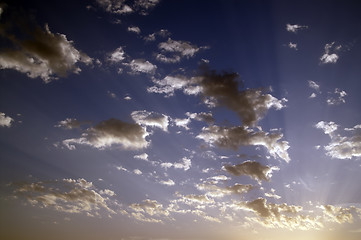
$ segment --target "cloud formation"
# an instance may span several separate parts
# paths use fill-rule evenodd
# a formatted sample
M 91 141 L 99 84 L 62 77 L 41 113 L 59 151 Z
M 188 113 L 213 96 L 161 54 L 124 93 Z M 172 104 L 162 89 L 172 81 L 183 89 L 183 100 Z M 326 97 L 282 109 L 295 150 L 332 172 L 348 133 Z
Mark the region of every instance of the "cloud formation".
M 112 52 L 108 54 L 108 58 L 106 59 L 112 63 L 116 63 L 121 62 L 125 59 L 126 55 L 123 49 L 124 48 L 120 46 L 120 47 L 116 49 Z
M 320 57 L 320 62 L 323 64 L 331 63 L 335 63 L 338 61 L 339 57 L 336 53 L 337 52 L 341 49 L 342 46 L 341 45 L 335 46 L 335 42 L 333 42 L 329 44 L 326 44 L 324 48 L 325 50 L 324 54 Z
M 52 33 L 46 23 L 45 30 L 33 23 L 32 20 L 26 19 L 16 16 L 21 21 L 13 21 L 9 23 L 2 24 L 0 28 L 0 36 L 10 42 L 12 46 L 7 48 L 2 48 L 0 55 L 0 69 L 13 69 L 26 74 L 31 78 L 36 78 L 40 77 L 45 83 L 47 83 L 60 77 L 66 77 L 69 72 L 79 74 L 81 70 L 78 64 L 83 63 L 87 65 L 92 64 L 92 59 L 86 54 L 76 49 L 73 42 L 68 40 L 66 35 L 58 33 Z M 17 22 L 26 22 L 26 24 L 17 24 Z
M 258 181 L 269 181 L 272 174 L 273 170 L 277 170 L 277 168 L 266 166 L 259 163 L 260 162 L 252 161 L 248 160 L 240 164 L 234 165 L 227 165 L 223 166 L 223 169 L 229 173 L 236 176 L 241 176 L 243 175 L 248 176 Z
M 268 151 L 271 156 L 280 158 L 289 163 L 290 159 L 287 151 L 289 146 L 287 141 L 279 141 L 283 138 L 283 134 L 279 133 L 270 133 L 259 130 L 258 131 L 245 127 L 241 126 L 231 127 L 222 127 L 214 125 L 202 128 L 202 132 L 196 137 L 201 139 L 212 146 L 214 144 L 219 147 L 232 149 L 236 150 L 242 146 L 264 146 Z
M 330 105 L 340 105 L 338 104 L 346 103 L 345 98 L 346 95 L 347 97 L 347 93 L 343 90 L 341 90 L 337 88 L 334 91 L 334 96 L 329 96 L 327 99 L 327 104 Z
M 107 12 L 114 14 L 122 15 L 134 13 L 137 13 L 141 15 L 148 15 L 152 8 L 153 9 L 159 2 L 159 0 L 139 0 L 127 1 L 126 5 L 126 1 L 120 0 L 96 0 L 96 1 L 100 7 L 101 7 Z
M 157 68 L 157 66 L 144 59 L 134 59 L 129 63 L 124 63 L 124 65 L 129 66 L 131 69 L 131 74 L 135 74 L 144 73 L 153 75 L 155 72 Z
M 112 146 L 113 145 L 120 145 L 124 149 L 139 149 L 146 148 L 150 144 L 145 138 L 150 134 L 147 133 L 145 128 L 135 123 L 128 123 L 117 119 L 111 118 L 111 119 L 103 121 L 93 127 L 89 128 L 83 133 L 81 138 L 69 139 L 63 140 L 63 143 L 67 148 L 72 150 L 75 149 L 75 144 L 88 145 L 100 149 L 104 149 Z
M 114 200 L 109 198 L 115 196 L 114 192 L 108 189 L 98 190 L 92 183 L 81 178 L 79 179 L 67 179 L 42 182 L 42 181 L 30 183 L 25 182 L 17 183 L 14 182 L 9 185 L 14 188 L 15 188 L 14 193 L 18 198 L 24 198 L 27 202 L 33 206 L 52 209 L 60 212 L 73 213 L 84 213 L 90 216 L 101 216 L 100 210 L 102 209 L 109 214 L 113 214 L 117 213 L 112 208 L 113 205 L 117 207 L 118 203 Z
M 169 117 L 163 114 L 158 113 L 154 112 L 149 112 L 145 110 L 141 110 L 143 111 L 132 111 L 131 116 L 136 123 L 140 125 L 155 127 L 160 128 L 164 131 L 168 132 L 169 118 Z
M 191 159 L 187 158 L 188 157 L 183 157 L 182 160 L 182 162 L 172 163 L 168 162 L 164 162 L 160 164 L 163 168 L 167 169 L 172 167 L 176 169 L 184 169 L 182 170 L 186 171 L 190 169 L 192 164 Z
M 300 30 L 303 30 L 308 28 L 308 26 L 295 24 L 294 25 L 290 24 L 286 24 L 286 30 L 289 32 L 296 33 Z
M 131 26 L 126 29 L 130 32 L 132 32 L 138 34 L 142 33 L 141 32 L 140 28 L 136 26 Z
M 8 116 L 6 116 L 6 114 L 2 112 L 0 112 L 0 127 L 11 127 L 12 123 L 14 120 L 14 119 Z

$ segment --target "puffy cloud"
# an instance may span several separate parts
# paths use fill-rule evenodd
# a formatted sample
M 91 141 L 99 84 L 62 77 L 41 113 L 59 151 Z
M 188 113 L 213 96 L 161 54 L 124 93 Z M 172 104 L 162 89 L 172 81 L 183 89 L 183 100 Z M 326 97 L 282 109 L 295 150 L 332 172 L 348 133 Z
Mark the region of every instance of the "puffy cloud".
M 14 119 L 10 117 L 5 115 L 5 113 L 1 112 L 0 113 L 0 127 L 11 127 L 11 125 L 14 120 Z
M 137 34 L 140 34 L 141 32 L 140 28 L 136 26 L 131 26 L 126 29 L 130 32 L 133 32 Z
M 73 46 L 73 42 L 68 40 L 66 35 L 58 33 L 52 33 L 46 24 L 44 30 L 38 26 L 31 26 L 31 21 L 23 18 L 20 22 L 28 22 L 24 25 L 15 25 L 18 29 L 9 29 L 14 25 L 8 24 L 3 25 L 2 31 L 0 31 L 0 35 L 10 41 L 14 47 L 10 48 L 3 48 L 0 54 L 0 69 L 13 69 L 27 74 L 28 77 L 33 78 L 40 77 L 43 81 L 47 83 L 59 77 L 66 77 L 69 72 L 78 73 L 82 70 L 78 67 L 78 63 L 84 63 L 88 65 L 92 63 L 92 59 L 84 53 L 78 50 Z M 24 36 L 24 39 L 17 38 L 13 33 L 9 33 L 13 30 Z
M 361 157 L 361 133 L 359 125 L 357 125 L 352 128 L 348 128 L 344 129 L 352 136 L 342 136 L 339 134 L 333 133 L 337 130 L 337 126 L 334 122 L 326 123 L 322 121 L 315 125 L 319 125 L 318 129 L 319 128 L 323 129 L 325 134 L 329 135 L 332 141 L 328 145 L 324 146 L 327 155 L 331 156 L 332 158 L 345 159 L 350 159 L 354 157 Z
M 198 195 L 192 194 L 186 195 L 182 195 L 178 193 L 176 193 L 176 194 L 178 198 L 176 201 L 178 202 L 182 202 L 188 205 L 196 205 L 213 204 L 214 202 L 214 200 L 209 198 L 207 195 Z
M 318 122 L 315 126 L 316 128 L 321 129 L 323 130 L 325 134 L 331 135 L 333 132 L 337 130 L 338 126 L 337 124 L 331 121 L 332 122 L 319 121 L 321 122 Z
M 142 175 L 142 171 L 138 169 L 134 169 L 133 172 L 134 174 L 138 175 Z
M 317 97 L 317 94 L 316 93 L 312 93 L 309 97 L 309 98 L 313 98 Z
M 256 131 L 246 127 L 241 126 L 233 127 L 222 127 L 214 125 L 208 127 L 203 127 L 201 133 L 196 137 L 203 140 L 211 145 L 215 144 L 220 147 L 233 149 L 236 150 L 241 146 L 264 146 L 273 157 L 277 156 L 287 162 L 291 161 L 290 160 L 287 150 L 288 150 L 289 146 L 287 141 L 280 141 L 283 136 L 281 133 L 268 133 L 260 130 Z
M 198 47 L 186 41 L 179 41 L 173 40 L 170 38 L 168 38 L 167 42 L 163 42 L 159 43 L 158 47 L 162 52 L 157 55 L 156 58 L 159 61 L 167 63 L 174 63 L 178 62 L 183 58 L 188 58 L 192 57 L 198 52 L 202 49 L 207 48 L 205 47 Z M 163 55 L 165 54 L 169 55 L 170 53 L 170 56 Z
M 71 149 L 75 149 L 75 144 L 89 145 L 96 148 L 101 149 L 107 148 L 113 145 L 121 145 L 125 149 L 139 149 L 146 148 L 149 144 L 145 138 L 149 135 L 146 131 L 146 129 L 138 124 L 132 123 L 128 123 L 117 119 L 112 118 L 101 122 L 95 126 L 88 129 L 83 133 L 81 138 L 73 139 L 67 139 L 62 142 L 67 148 Z
M 347 94 L 346 92 L 337 88 L 336 88 L 334 92 L 334 95 L 336 96 L 331 96 L 327 98 L 327 104 L 330 105 L 338 105 L 342 103 L 344 103 L 346 102 L 344 98 L 344 97 L 348 95 Z
M 144 154 L 136 155 L 133 157 L 137 159 L 141 159 L 147 161 L 148 161 L 148 154 L 146 153 L 142 153 Z
M 333 42 L 329 44 L 326 44 L 324 48 L 325 50 L 324 54 L 320 57 L 320 62 L 323 64 L 332 63 L 336 63 L 339 57 L 335 52 L 337 52 L 341 49 L 342 45 L 334 46 L 335 42 Z
M 162 223 L 163 221 L 159 219 L 153 218 L 154 217 L 166 217 L 170 214 L 168 210 L 164 208 L 162 204 L 159 203 L 155 200 L 154 200 L 147 199 L 142 201 L 142 203 L 134 203 L 129 206 L 130 209 L 134 211 L 131 215 L 131 216 L 140 221 L 149 222 L 155 222 Z M 149 215 L 147 216 L 143 215 L 145 214 Z M 151 216 L 153 217 L 148 217 Z
M 113 52 L 109 53 L 108 60 L 109 61 L 113 63 L 115 63 L 122 62 L 125 58 L 125 53 L 122 47 L 118 47 L 120 48 L 115 49 Z
M 175 185 L 175 182 L 171 179 L 167 179 L 169 180 L 163 180 L 159 181 L 159 183 L 164 185 L 171 186 Z
M 149 112 L 145 110 L 141 110 L 143 111 L 135 111 L 131 113 L 131 115 L 133 119 L 137 124 L 147 126 L 157 127 L 162 129 L 162 130 L 167 132 L 168 130 L 169 121 L 169 117 L 163 114 L 158 113 L 154 112 Z
M 348 223 L 352 223 L 353 221 L 353 216 L 350 208 L 338 207 L 331 205 L 322 205 L 324 206 L 320 206 L 327 218 L 327 221 L 332 222 L 338 223 L 340 224 L 348 222 Z
M 163 168 L 167 169 L 172 167 L 176 169 L 184 169 L 184 171 L 186 171 L 190 169 L 191 165 L 191 159 L 184 157 L 182 158 L 182 162 L 175 163 L 165 162 L 160 164 Z
M 193 77 L 194 78 L 187 78 L 183 76 L 166 76 L 166 77 L 160 80 L 153 78 L 154 86 L 148 88 L 147 91 L 153 93 L 157 93 L 164 94 L 168 97 L 173 96 L 175 91 L 178 90 L 182 90 L 185 94 L 190 95 L 196 95 L 200 93 L 201 91 L 201 87 L 197 85 L 198 79 Z
M 259 198 L 253 201 L 241 202 L 237 205 L 242 209 L 255 213 L 259 218 L 248 218 L 268 228 L 283 228 L 291 230 L 302 230 L 321 229 L 323 225 L 319 218 L 301 214 L 299 213 L 304 209 L 300 206 L 288 205 L 285 203 L 281 204 L 277 204 L 267 203 L 267 200 L 263 198 Z
M 164 37 L 162 38 L 170 36 L 171 34 L 168 30 L 164 29 L 162 29 L 158 31 L 148 35 L 149 36 L 145 36 L 144 39 L 146 41 L 155 41 L 156 39 L 156 37 Z
M 198 184 L 196 185 L 197 189 L 202 191 L 206 191 L 205 195 L 208 196 L 217 198 L 218 197 L 222 197 L 233 194 L 241 194 L 246 193 L 253 189 L 253 186 L 249 184 L 246 185 L 237 183 L 232 186 L 221 187 L 211 183 L 205 182 L 206 183 Z
M 211 112 L 207 113 L 203 112 L 199 113 L 193 113 L 187 112 L 186 115 L 191 119 L 197 120 L 198 121 L 202 121 L 206 122 L 210 124 L 214 122 L 215 121 Z
M 155 7 L 159 2 L 159 0 L 135 0 L 126 2 L 129 4 L 126 4 L 124 0 L 96 0 L 96 1 L 100 7 L 101 7 L 107 12 L 114 14 L 123 15 L 133 13 L 135 12 L 141 15 L 148 15 L 151 9 Z
M 240 176 L 243 175 L 248 176 L 258 181 L 263 181 L 261 180 L 269 181 L 273 170 L 277 170 L 276 168 L 263 165 L 258 162 L 249 160 L 240 164 L 234 165 L 227 165 L 223 166 L 223 169 L 229 173 L 236 176 Z
M 131 69 L 131 73 L 134 74 L 144 73 L 149 74 L 154 74 L 157 68 L 157 66 L 143 59 L 134 59 L 129 63 L 125 63 L 125 65 L 129 66 Z
M 273 108 L 279 110 L 285 107 L 285 103 L 288 99 L 282 99 L 280 100 L 274 97 L 270 94 L 264 94 L 262 90 L 258 89 L 248 89 L 239 91 L 239 83 L 237 80 L 240 76 L 236 73 L 229 73 L 225 72 L 221 74 L 205 69 L 202 75 L 200 86 L 202 86 L 202 93 L 207 101 L 210 97 L 216 106 L 217 105 L 224 106 L 236 112 L 242 120 L 243 125 L 251 126 L 255 126 L 260 119 L 267 113 L 268 109 Z
M 38 206 L 44 208 L 49 208 L 60 212 L 73 213 L 85 213 L 90 216 L 100 216 L 100 210 L 103 209 L 108 213 L 115 214 L 115 211 L 110 207 L 113 205 L 119 205 L 116 201 L 109 198 L 115 196 L 114 192 L 108 189 L 102 190 L 99 191 L 92 183 L 87 181 L 84 179 L 64 179 L 55 181 L 37 182 L 29 183 L 25 182 L 17 183 L 11 183 L 10 186 L 15 188 L 14 192 L 15 196 L 27 199 L 25 200 L 33 206 Z
M 87 121 L 78 121 L 77 119 L 73 118 L 66 118 L 65 120 L 59 121 L 57 125 L 54 126 L 57 127 L 61 127 L 67 129 L 72 129 L 79 128 L 82 126 L 80 125 L 89 124 L 91 123 Z
M 294 24 L 295 25 L 287 24 L 286 25 L 286 30 L 289 32 L 296 33 L 300 30 L 307 29 L 308 27 L 309 26 Z

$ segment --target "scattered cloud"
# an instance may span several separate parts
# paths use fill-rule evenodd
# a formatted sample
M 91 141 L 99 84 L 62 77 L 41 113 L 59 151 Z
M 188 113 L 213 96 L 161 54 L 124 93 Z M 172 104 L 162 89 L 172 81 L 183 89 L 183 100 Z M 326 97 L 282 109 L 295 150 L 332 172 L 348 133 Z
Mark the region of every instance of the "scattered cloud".
M 296 33 L 300 30 L 308 29 L 308 26 L 295 24 L 294 25 L 290 24 L 286 24 L 286 30 L 289 32 Z
M 202 49 L 206 49 L 208 47 L 199 47 L 195 45 L 193 45 L 189 42 L 185 41 L 179 41 L 173 40 L 170 38 L 168 38 L 167 42 L 163 42 L 159 43 L 158 47 L 161 51 L 161 53 L 157 54 L 156 57 L 157 60 L 166 63 L 175 63 L 179 62 L 184 58 L 188 58 L 192 57 L 198 52 Z
M 158 113 L 154 112 L 149 112 L 145 110 L 141 110 L 143 111 L 134 111 L 130 114 L 135 122 L 140 125 L 155 127 L 161 128 L 162 130 L 167 132 L 168 130 L 169 121 L 169 117 L 163 114 Z
M 142 33 L 141 32 L 140 28 L 136 26 L 131 26 L 126 29 L 130 32 L 132 32 L 138 34 Z
M 345 99 L 344 99 L 347 94 L 344 90 L 339 90 L 341 89 L 336 88 L 334 92 L 334 95 L 336 96 L 329 96 L 327 99 L 327 104 L 330 105 L 338 105 L 344 103 L 346 103 Z
M 116 99 L 118 99 L 117 95 L 113 92 L 109 91 L 107 91 L 107 95 L 111 98 Z
M 324 205 L 319 207 L 320 208 L 324 211 L 323 212 L 326 216 L 326 221 L 338 223 L 340 224 L 345 223 L 352 223 L 353 221 L 353 216 L 350 208 L 338 207 L 331 205 Z
M 77 180 L 71 179 L 67 179 L 42 182 L 43 181 L 29 183 L 25 182 L 18 183 L 14 182 L 9 184 L 11 187 L 15 188 L 14 193 L 18 198 L 24 198 L 30 205 L 39 207 L 52 209 L 60 212 L 73 213 L 84 213 L 90 216 L 101 216 L 100 210 L 102 209 L 109 214 L 113 214 L 117 213 L 111 207 L 120 205 L 115 200 L 108 198 L 116 196 L 114 192 L 108 189 L 99 190 L 91 183 L 82 178 Z
M 229 173 L 236 176 L 241 176 L 243 175 L 248 176 L 258 181 L 269 181 L 272 175 L 273 170 L 277 170 L 278 168 L 266 166 L 259 163 L 260 162 L 252 161 L 249 160 L 237 165 L 227 165 L 223 166 L 223 169 Z
M 133 211 L 134 211 L 131 216 L 138 220 L 138 221 L 149 222 L 155 222 L 160 223 L 164 222 L 162 220 L 153 218 L 154 217 L 166 217 L 170 215 L 169 211 L 163 207 L 163 205 L 154 200 L 147 199 L 142 201 L 142 203 L 134 203 L 129 206 L 129 208 Z M 147 213 L 147 216 L 143 215 Z
M 295 43 L 289 42 L 287 46 L 291 49 L 293 49 L 297 51 L 298 50 L 297 45 L 297 43 Z
M 320 57 L 320 62 L 323 64 L 331 63 L 335 63 L 337 62 L 339 57 L 336 53 L 337 52 L 343 47 L 341 45 L 335 46 L 335 42 L 333 42 L 329 44 L 326 44 L 324 48 L 325 50 L 324 54 Z
M 142 171 L 138 169 L 134 169 L 133 172 L 134 174 L 138 175 L 142 175 Z
M 196 185 L 197 189 L 201 191 L 206 191 L 204 196 L 207 196 L 215 198 L 222 198 L 222 197 L 234 194 L 241 194 L 246 193 L 253 189 L 253 186 L 249 184 L 246 185 L 237 183 L 232 186 L 221 187 L 216 185 L 212 183 L 204 182 L 206 183 L 198 184 Z
M 62 142 L 67 148 L 71 150 L 75 149 L 75 144 L 85 145 L 89 145 L 95 148 L 104 149 L 112 146 L 113 145 L 120 145 L 124 149 L 139 149 L 146 148 L 150 144 L 145 138 L 150 134 L 146 132 L 146 129 L 138 124 L 134 123 L 128 123 L 117 119 L 111 118 L 111 119 L 103 121 L 93 127 L 89 128 L 83 133 L 81 138 L 67 139 Z
M 6 114 L 2 112 L 0 112 L 0 127 L 11 127 L 12 123 L 14 120 L 14 119 L 8 116 L 6 116 Z
M 159 181 L 159 183 L 164 185 L 171 186 L 175 185 L 175 182 L 173 180 L 169 179 L 167 180 L 163 180 Z
M 144 59 L 135 59 L 128 63 L 124 63 L 124 65 L 129 66 L 131 69 L 131 74 L 135 74 L 144 73 L 153 75 L 155 72 L 157 68 L 157 66 Z
M 316 124 L 316 128 L 321 128 L 324 132 L 324 133 L 329 135 L 332 141 L 328 145 L 324 146 L 327 155 L 333 158 L 344 159 L 350 159 L 354 157 L 361 157 L 361 133 L 359 125 L 357 125 L 352 128 L 347 128 L 345 129 L 348 134 L 349 135 L 343 136 L 334 132 L 337 130 L 338 125 L 333 122 L 326 123 L 322 121 Z
M 26 74 L 31 78 L 36 78 L 40 77 L 46 84 L 60 77 L 66 77 L 69 72 L 77 74 L 82 72 L 78 64 L 83 63 L 87 65 L 92 64 L 93 59 L 86 54 L 78 50 L 74 46 L 74 42 L 68 40 L 66 35 L 58 33 L 52 33 L 47 23 L 44 29 L 34 24 L 32 20 L 27 19 L 20 16 L 15 16 L 19 21 L 12 21 L 12 24 L 3 24 L 0 34 L 1 37 L 8 40 L 12 44 L 12 48 L 2 48 L 0 55 L 0 69 L 13 69 Z M 18 37 L 23 35 L 23 39 Z M 20 34 L 14 34 L 15 32 Z
M 170 36 L 171 34 L 168 30 L 164 29 L 162 29 L 158 31 L 148 35 L 143 38 L 144 40 L 148 42 L 155 41 L 156 39 L 156 37 L 160 37 L 164 38 Z
M 273 132 L 275 133 L 270 133 L 258 130 L 257 132 L 253 130 L 242 126 L 234 127 L 222 127 L 214 125 L 208 127 L 203 127 L 201 133 L 196 137 L 203 140 L 211 145 L 215 144 L 219 147 L 232 149 L 237 150 L 241 146 L 264 146 L 273 157 L 277 156 L 287 162 L 291 161 L 290 160 L 287 150 L 289 146 L 287 141 L 280 141 L 284 134 Z
M 148 154 L 146 153 L 142 153 L 144 154 L 136 155 L 133 157 L 136 159 L 141 159 L 147 161 L 148 161 Z
M 320 85 L 317 83 L 311 80 L 308 80 L 308 86 L 313 89 L 317 91 L 318 93 L 320 90 Z
M 119 47 L 112 52 L 108 54 L 108 61 L 110 61 L 112 63 L 117 63 L 121 62 L 125 59 L 126 55 L 123 49 L 123 47 Z
M 172 167 L 176 169 L 183 169 L 185 171 L 189 170 L 191 167 L 191 159 L 184 157 L 183 157 L 181 162 L 176 163 L 164 162 L 160 164 L 163 168 L 167 169 Z
M 134 13 L 137 13 L 141 15 L 148 15 L 151 10 L 159 3 L 159 0 L 139 0 L 127 1 L 126 5 L 126 1 L 116 0 L 96 0 L 97 4 L 107 12 L 114 14 L 123 15 Z

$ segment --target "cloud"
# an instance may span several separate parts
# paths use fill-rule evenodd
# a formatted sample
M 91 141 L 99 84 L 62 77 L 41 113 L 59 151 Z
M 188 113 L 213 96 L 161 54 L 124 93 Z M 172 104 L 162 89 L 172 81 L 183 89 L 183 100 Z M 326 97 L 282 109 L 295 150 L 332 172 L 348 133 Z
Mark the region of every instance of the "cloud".
M 119 205 L 116 201 L 109 198 L 115 196 L 114 192 L 108 189 L 101 190 L 99 191 L 92 183 L 81 178 L 76 180 L 72 179 L 67 179 L 42 182 L 43 181 L 29 183 L 27 182 L 16 183 L 14 182 L 9 185 L 14 188 L 14 195 L 20 198 L 24 198 L 27 202 L 33 206 L 38 206 L 42 208 L 49 208 L 60 212 L 73 213 L 85 213 L 89 216 L 100 216 L 100 210 L 102 209 L 111 214 L 117 213 L 111 208 L 112 205 L 116 206 Z
M 128 63 L 124 63 L 124 65 L 129 66 L 131 69 L 131 74 L 135 74 L 144 73 L 153 75 L 155 72 L 157 68 L 157 66 L 144 59 L 135 59 Z
M 206 122 L 210 124 L 214 123 L 214 121 L 215 121 L 211 112 L 207 113 L 203 112 L 197 113 L 193 113 L 187 112 L 186 115 L 191 119 L 197 120 L 198 121 L 202 121 Z
M 233 127 L 222 127 L 214 125 L 208 127 L 203 127 L 201 133 L 196 137 L 203 140 L 207 143 L 211 145 L 215 144 L 219 147 L 232 149 L 237 150 L 241 146 L 264 146 L 273 157 L 277 156 L 289 163 L 290 159 L 287 151 L 289 146 L 287 141 L 280 141 L 284 135 L 280 133 L 268 133 L 260 130 L 256 131 L 246 127 L 241 126 Z
M 189 130 L 188 124 L 191 122 L 190 118 L 186 118 L 182 119 L 177 118 L 172 120 L 174 121 L 174 122 L 176 126 L 186 128 L 184 129 Z
M 338 126 L 337 124 L 331 121 L 332 122 L 319 121 L 321 122 L 318 122 L 315 126 L 316 128 L 321 129 L 323 130 L 325 134 L 327 134 L 331 136 L 333 132 L 337 130 Z
M 165 94 L 167 98 L 168 97 L 173 96 L 175 91 L 178 90 L 182 90 L 184 94 L 191 95 L 196 95 L 200 93 L 201 91 L 201 87 L 197 85 L 198 79 L 196 78 L 187 78 L 183 76 L 167 76 L 164 78 L 160 80 L 154 78 L 152 79 L 155 86 L 149 87 L 147 89 L 148 92 L 154 93 Z
M 289 32 L 296 33 L 300 30 L 303 30 L 308 28 L 308 26 L 295 24 L 294 25 L 288 24 L 286 24 L 286 30 Z
M 129 206 L 130 209 L 134 211 L 131 216 L 140 221 L 149 222 L 156 222 L 160 223 L 164 222 L 162 220 L 153 218 L 154 217 L 166 217 L 170 215 L 169 211 L 166 209 L 164 209 L 163 205 L 154 200 L 147 199 L 142 201 L 142 203 L 134 203 Z M 143 215 L 145 214 L 149 215 L 147 216 Z M 148 216 L 153 216 L 151 217 Z
M 163 180 L 159 181 L 159 183 L 164 185 L 171 186 L 175 185 L 175 182 L 173 180 L 169 179 L 167 180 Z
M 320 208 L 324 211 L 323 212 L 326 216 L 326 220 L 330 222 L 333 222 L 341 224 L 344 223 L 352 223 L 353 221 L 353 216 L 350 208 L 338 207 L 331 205 L 325 205 L 318 207 Z
M 162 130 L 167 132 L 168 130 L 169 121 L 169 117 L 163 114 L 158 113 L 154 112 L 149 112 L 145 110 L 141 110 L 143 111 L 134 111 L 130 114 L 135 122 L 140 125 L 155 127 L 161 128 Z
M 156 39 L 156 37 L 162 37 L 164 38 L 170 36 L 171 34 L 168 30 L 164 29 L 162 29 L 158 31 L 148 35 L 143 38 L 144 40 L 149 42 L 150 41 L 155 41 Z
M 274 108 L 277 110 L 284 108 L 287 101 L 288 100 L 284 98 L 280 100 L 274 97 L 270 94 L 264 94 L 262 90 L 258 89 L 253 89 L 239 90 L 239 83 L 237 80 L 240 76 L 236 73 L 232 73 L 224 72 L 219 74 L 214 71 L 209 71 L 206 67 L 203 71 L 200 84 L 201 85 L 205 103 L 210 97 L 215 106 L 224 106 L 236 112 L 242 120 L 243 125 L 251 126 L 255 126 L 260 119 L 262 119 L 270 108 Z
M 141 15 L 148 15 L 151 10 L 159 3 L 159 0 L 139 0 L 127 1 L 128 4 L 124 3 L 126 2 L 122 0 L 96 0 L 96 1 L 100 7 L 101 7 L 107 12 L 114 14 L 123 15 L 133 13 L 137 13 Z
M 342 45 L 334 46 L 335 42 L 333 42 L 329 44 L 326 44 L 324 48 L 325 50 L 324 54 L 320 57 L 320 62 L 323 64 L 331 63 L 335 63 L 337 62 L 339 57 L 335 52 L 337 52 L 341 49 Z
M 311 80 L 308 80 L 308 86 L 313 89 L 317 91 L 318 93 L 320 90 L 320 85 L 317 83 Z
M 57 125 L 54 126 L 56 127 L 60 127 L 66 129 L 72 129 L 79 128 L 82 126 L 80 125 L 89 124 L 91 123 L 88 121 L 78 121 L 77 119 L 73 118 L 66 118 L 65 120 L 59 121 Z
M 158 47 L 161 51 L 161 53 L 157 54 L 156 59 L 159 61 L 166 63 L 176 63 L 180 61 L 184 58 L 188 58 L 192 57 L 198 52 L 202 49 L 204 49 L 207 47 L 199 47 L 195 45 L 193 45 L 189 42 L 185 41 L 179 41 L 173 40 L 170 38 L 168 38 L 167 42 L 163 42 L 159 43 Z M 168 56 L 164 55 L 167 54 Z
M 263 181 L 261 180 L 269 181 L 272 174 L 273 170 L 277 170 L 277 168 L 266 166 L 259 163 L 260 162 L 252 161 L 249 160 L 237 165 L 227 165 L 223 166 L 223 169 L 229 173 L 236 176 L 241 176 L 243 175 L 248 176 L 258 181 Z
M 344 159 L 350 159 L 354 157 L 361 157 L 361 133 L 359 125 L 357 125 L 352 128 L 348 128 L 344 129 L 350 134 L 347 136 L 342 136 L 339 134 L 334 133 L 337 129 L 338 125 L 333 122 L 326 123 L 322 121 L 316 124 L 316 128 L 323 129 L 324 133 L 329 135 L 332 141 L 328 145 L 324 146 L 327 155 L 333 158 Z
M 125 53 L 122 47 L 119 47 L 109 54 L 108 59 L 111 63 L 115 63 L 122 62 L 125 58 Z
M 13 69 L 23 73 L 26 73 L 28 77 L 33 78 L 39 77 L 46 83 L 58 78 L 59 77 L 66 77 L 69 72 L 79 74 L 81 70 L 77 63 L 83 63 L 87 65 L 92 64 L 92 59 L 84 53 L 78 50 L 73 46 L 73 42 L 68 40 L 66 35 L 58 33 L 52 33 L 46 24 L 44 30 L 40 27 L 33 24 L 31 20 L 15 16 L 21 20 L 19 21 L 14 21 L 10 24 L 4 24 L 0 32 L 0 36 L 8 40 L 12 43 L 12 48 L 2 48 L 0 55 L 0 69 Z M 24 39 L 20 39 L 13 33 L 21 33 L 17 36 L 23 36 Z M 24 25 L 16 24 L 16 22 L 27 22 Z
M 126 29 L 130 32 L 133 32 L 137 34 L 140 34 L 141 32 L 140 28 L 136 26 L 131 26 Z
M 67 139 L 62 142 L 69 149 L 75 149 L 75 144 L 85 145 L 89 145 L 95 148 L 102 149 L 110 147 L 113 145 L 120 145 L 124 149 L 139 149 L 146 148 L 150 144 L 145 138 L 150 134 L 146 132 L 146 129 L 138 124 L 132 123 L 128 123 L 117 119 L 112 118 L 101 122 L 95 126 L 88 129 L 83 133 L 81 138 L 73 139 Z
M 0 127 L 11 127 L 12 123 L 14 120 L 14 119 L 10 117 L 5 115 L 5 113 L 1 112 L 0 113 Z
M 194 205 L 199 206 L 204 205 L 216 203 L 215 202 L 212 198 L 211 200 L 207 195 L 198 195 L 192 194 L 186 195 L 182 195 L 177 192 L 176 194 L 178 198 L 176 201 L 176 202 L 180 202 L 184 203 L 188 205 Z
M 148 161 L 148 154 L 146 153 L 142 153 L 144 154 L 136 155 L 133 157 L 137 159 L 141 159 L 147 161 Z
M 237 205 L 242 209 L 252 212 L 256 214 L 258 218 L 247 218 L 250 220 L 258 223 L 268 228 L 283 228 L 291 230 L 304 230 L 319 229 L 323 228 L 323 225 L 319 218 L 301 214 L 299 213 L 304 209 L 300 206 L 288 205 L 285 203 L 281 204 L 277 204 L 267 203 L 267 200 L 263 198 L 259 198 L 253 201 L 241 202 Z
M 344 90 L 339 90 L 341 89 L 336 88 L 334 92 L 334 95 L 337 95 L 335 96 L 331 96 L 327 98 L 327 104 L 330 105 L 338 105 L 342 103 L 346 103 L 345 99 L 343 98 L 348 95 L 347 94 Z
M 138 175 L 142 175 L 142 171 L 138 169 L 134 169 L 133 172 L 134 174 Z
M 246 185 L 237 183 L 232 186 L 221 187 L 216 185 L 212 183 L 204 182 L 206 183 L 198 184 L 196 185 L 197 189 L 202 191 L 206 191 L 205 195 L 211 197 L 218 198 L 233 194 L 241 194 L 246 193 L 253 189 L 253 186 L 249 184 Z
M 176 169 L 183 169 L 185 171 L 189 170 L 191 166 L 191 159 L 184 157 L 182 158 L 182 162 L 175 163 L 165 162 L 160 164 L 163 168 L 167 169 L 172 167 Z
M 297 51 L 298 50 L 297 45 L 297 43 L 295 43 L 289 42 L 287 46 L 291 49 L 293 49 Z

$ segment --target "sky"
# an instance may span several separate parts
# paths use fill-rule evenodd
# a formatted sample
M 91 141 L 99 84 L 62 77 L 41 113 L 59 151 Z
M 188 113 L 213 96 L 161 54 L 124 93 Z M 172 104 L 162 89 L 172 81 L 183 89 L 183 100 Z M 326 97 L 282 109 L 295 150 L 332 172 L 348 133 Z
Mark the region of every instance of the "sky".
M 243 1 L 139 0 L 29 1 L 0 1 L 0 239 L 179 240 L 281 240 L 285 239 L 336 240 L 355 240 L 361 238 L 361 4 L 357 1 Z

